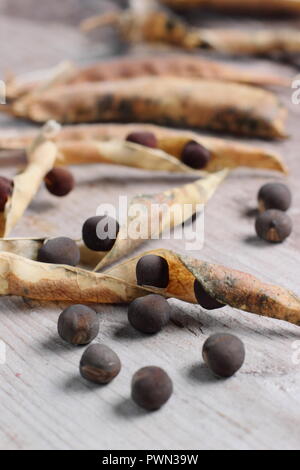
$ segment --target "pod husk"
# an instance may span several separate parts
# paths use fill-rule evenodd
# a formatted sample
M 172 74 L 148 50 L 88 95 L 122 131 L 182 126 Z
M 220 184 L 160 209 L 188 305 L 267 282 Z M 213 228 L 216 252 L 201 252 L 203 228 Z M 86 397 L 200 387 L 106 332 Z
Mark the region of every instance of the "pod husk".
M 120 81 L 83 84 L 58 87 L 40 94 L 29 95 L 12 104 L 12 112 L 16 117 L 28 118 L 37 122 L 45 122 L 52 118 L 61 123 L 105 122 L 152 122 L 158 124 L 179 127 L 188 127 L 206 129 L 242 135 L 276 139 L 286 137 L 284 126 L 287 111 L 280 103 L 275 95 L 268 91 L 251 86 L 214 81 L 167 77 L 144 77 Z
M 160 235 L 167 229 L 172 229 L 191 218 L 197 211 L 197 205 L 205 205 L 213 195 L 218 187 L 227 175 L 227 170 L 223 170 L 192 183 L 157 194 L 136 196 L 131 202 L 128 209 L 127 223 L 121 226 L 118 236 L 112 249 L 107 253 L 97 253 L 97 257 L 103 257 L 94 270 L 99 271 L 112 264 L 133 251 L 139 246 L 149 240 Z M 142 231 L 142 238 L 135 238 L 128 235 L 128 226 L 138 222 Z M 132 215 L 130 211 L 133 205 L 140 206 L 143 210 L 136 216 Z M 154 204 L 159 208 L 159 217 L 154 218 L 151 213 L 151 209 Z M 182 210 L 176 210 L 180 206 Z
M 300 0 L 241 0 L 243 1 L 235 0 L 159 0 L 160 3 L 171 7 L 182 9 L 180 10 L 191 9 L 201 7 L 222 10 L 226 10 L 242 12 L 246 12 L 265 13 L 265 12 L 274 13 L 300 14 Z
M 114 18 L 111 18 L 111 25 L 117 28 L 125 40 L 138 43 L 143 42 L 158 43 L 162 43 L 178 47 L 189 50 L 201 48 L 206 50 L 209 49 L 227 54 L 243 55 L 274 56 L 274 54 L 278 54 L 283 57 L 300 52 L 300 33 L 296 28 L 292 29 L 281 29 L 249 31 L 234 29 L 224 29 L 191 27 L 183 20 L 177 16 L 167 11 L 155 9 L 154 10 L 139 14 L 133 10 L 129 10 L 124 13 L 119 12 Z M 88 21 L 83 25 L 85 29 L 89 29 L 89 26 L 97 27 L 102 25 L 102 18 L 101 16 L 93 21 Z
M 146 57 L 121 57 L 117 59 L 109 60 L 105 60 L 86 67 L 79 68 L 74 65 L 73 70 L 64 80 L 65 84 L 74 84 L 90 82 L 110 81 L 145 76 L 172 76 L 190 78 L 201 78 L 250 84 L 262 86 L 290 86 L 290 79 L 282 77 L 277 77 L 271 74 L 248 71 L 241 68 L 217 62 L 200 57 L 181 54 L 171 55 L 152 56 Z M 11 102 L 39 88 L 48 81 L 44 79 L 34 80 L 34 71 L 29 79 L 21 76 L 12 78 L 6 83 L 6 97 Z M 51 87 L 57 86 L 61 81 L 53 81 Z M 56 69 L 52 72 L 55 77 Z M 46 70 L 44 74 L 50 74 Z M 43 72 L 36 72 L 39 75 Z
M 13 190 L 12 194 L 8 199 L 3 212 L 0 213 L 0 237 L 7 237 L 21 217 L 37 192 L 46 175 L 54 166 L 57 156 L 57 148 L 56 144 L 49 140 L 47 136 L 56 128 L 54 123 L 47 123 L 33 142 L 27 153 L 27 165 L 25 169 L 13 179 Z
M 75 303 L 129 303 L 134 299 L 152 293 L 158 292 L 168 298 L 175 298 L 192 303 L 196 303 L 194 292 L 194 282 L 197 278 L 202 284 L 205 290 L 214 298 L 225 305 L 259 315 L 289 322 L 300 326 L 300 299 L 296 295 L 284 288 L 264 283 L 251 275 L 222 266 L 187 257 L 165 250 L 157 250 L 151 253 L 165 258 L 168 262 L 170 270 L 170 282 L 167 289 L 161 290 L 137 286 L 135 275 L 136 264 L 142 255 L 118 266 L 103 274 L 65 266 L 39 263 L 11 253 L 0 252 L 0 295 L 15 295 L 42 301 L 63 301 Z
M 172 163 L 168 171 L 176 170 L 184 172 L 192 170 L 180 162 L 184 146 L 190 141 L 196 141 L 208 149 L 211 153 L 211 159 L 204 171 L 213 172 L 226 168 L 244 167 L 271 170 L 287 173 L 287 168 L 280 156 L 269 150 L 228 140 L 204 136 L 190 131 L 175 130 L 158 126 L 133 124 L 128 125 L 116 124 L 64 126 L 54 139 L 58 146 L 58 152 L 56 164 L 66 165 L 71 164 L 96 163 L 100 162 L 129 164 L 132 160 L 133 154 L 129 153 L 128 158 L 124 159 L 124 153 L 121 147 L 119 155 L 114 151 L 123 143 L 105 145 L 105 140 L 125 140 L 129 133 L 146 131 L 154 133 L 158 141 L 158 148 L 169 156 L 161 159 L 157 169 L 162 169 L 161 164 L 166 161 L 170 161 L 169 155 L 179 160 L 179 165 L 171 158 Z M 36 136 L 36 132 L 4 131 L 0 135 L 0 149 L 8 149 L 21 150 L 29 145 Z M 137 159 L 133 158 L 135 165 L 139 167 L 158 164 L 156 151 L 153 153 L 151 149 L 138 149 L 144 154 L 145 158 Z M 126 145 L 127 149 L 138 148 Z M 108 155 L 109 146 L 113 147 Z M 149 161 L 146 161 L 146 154 Z

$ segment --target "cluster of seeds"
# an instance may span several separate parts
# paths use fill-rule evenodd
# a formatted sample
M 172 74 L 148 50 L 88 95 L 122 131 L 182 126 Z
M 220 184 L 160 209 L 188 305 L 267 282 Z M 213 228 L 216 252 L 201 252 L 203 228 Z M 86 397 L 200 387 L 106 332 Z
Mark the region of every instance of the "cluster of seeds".
M 167 402 L 173 393 L 173 382 L 167 373 L 161 368 L 154 366 L 147 366 L 139 370 L 133 375 L 131 383 L 131 395 L 134 402 L 141 407 L 149 411 L 157 410 Z M 210 370 L 217 376 L 223 378 L 231 377 L 242 367 L 245 357 L 245 349 L 243 344 L 237 337 L 227 334 L 217 334 L 208 338 L 203 347 L 202 355 L 204 361 Z M 151 294 L 134 300 L 128 307 L 128 320 L 131 327 L 144 334 L 156 334 L 164 328 L 171 319 L 172 309 L 168 301 L 161 295 Z M 86 345 L 90 343 L 99 335 L 99 317 L 93 309 L 83 305 L 74 305 L 65 309 L 61 314 L 58 321 L 58 334 L 65 341 L 73 345 Z M 81 376 L 85 379 L 94 383 L 103 385 L 109 383 L 120 373 L 122 365 L 119 356 L 109 347 L 100 343 L 94 343 L 89 346 L 82 355 L 79 368 Z M 139 285 L 166 288 L 169 283 L 169 267 L 167 262 L 164 258 L 154 255 L 148 255 L 141 258 L 137 264 L 136 271 L 137 282 Z M 208 309 L 219 308 L 223 306 L 209 295 L 199 281 L 195 281 L 195 293 L 201 305 Z
M 260 213 L 256 220 L 255 226 L 257 235 L 264 240 L 273 243 L 281 243 L 291 235 L 293 226 L 292 221 L 288 214 L 285 212 L 290 208 L 292 201 L 292 196 L 288 187 L 281 183 L 268 183 L 261 188 L 258 195 L 258 204 Z

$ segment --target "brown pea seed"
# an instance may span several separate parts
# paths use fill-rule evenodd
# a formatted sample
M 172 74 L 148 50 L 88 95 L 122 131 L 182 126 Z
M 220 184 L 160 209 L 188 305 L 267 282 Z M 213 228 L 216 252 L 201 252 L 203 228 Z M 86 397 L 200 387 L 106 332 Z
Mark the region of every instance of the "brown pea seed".
M 208 338 L 203 347 L 203 359 L 212 372 L 216 375 L 223 378 L 228 378 L 234 375 L 243 365 L 245 358 L 245 350 L 244 345 L 240 339 L 230 334 L 215 334 Z
M 87 348 L 82 357 L 80 363 L 80 373 L 82 377 L 89 381 L 99 384 L 107 384 L 113 380 L 119 373 L 121 369 L 121 363 L 117 354 L 111 349 L 109 347 L 102 344 L 93 344 Z
M 162 407 L 170 398 L 173 392 L 173 384 L 171 379 L 163 369 L 153 366 L 148 366 L 137 371 L 132 378 L 131 391 L 132 398 L 135 403 L 141 407 L 149 411 L 155 411 Z
M 67 308 L 62 312 L 58 320 L 58 333 L 61 338 L 67 342 L 74 345 L 82 345 L 90 343 L 94 339 L 96 338 L 99 332 L 99 319 L 95 311 L 87 306 L 77 304 L 79 305 L 74 305 Z

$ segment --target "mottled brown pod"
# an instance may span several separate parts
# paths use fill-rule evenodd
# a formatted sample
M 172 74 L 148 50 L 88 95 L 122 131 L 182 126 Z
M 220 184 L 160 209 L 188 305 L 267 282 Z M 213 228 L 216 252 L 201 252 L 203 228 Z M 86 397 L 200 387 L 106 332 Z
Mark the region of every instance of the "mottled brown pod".
M 231 83 L 223 83 L 216 81 L 169 77 L 143 77 L 126 80 L 111 82 L 89 83 L 65 86 L 48 90 L 43 93 L 33 94 L 17 101 L 12 104 L 12 113 L 18 117 L 27 118 L 40 123 L 53 119 L 61 123 L 104 122 L 151 122 L 158 124 L 179 127 L 189 127 L 203 129 L 208 129 L 240 135 L 255 136 L 274 139 L 285 137 L 285 120 L 287 112 L 274 93 L 255 87 Z
M 275 153 L 267 149 L 228 140 L 200 135 L 194 132 L 186 130 L 178 130 L 151 125 L 139 124 L 92 124 L 88 125 L 65 126 L 54 139 L 58 147 L 57 164 L 66 165 L 76 164 L 103 163 L 119 164 L 146 169 L 185 173 L 196 171 L 183 164 L 184 150 L 189 142 L 195 142 L 208 151 L 210 156 L 208 163 L 201 171 L 212 172 L 227 168 L 245 167 L 267 169 L 285 173 L 287 169 L 281 158 Z M 22 149 L 30 143 L 37 133 L 30 131 L 21 132 L 11 131 L 3 131 L 0 135 L 0 148 L 11 149 Z M 156 136 L 158 149 L 152 149 L 125 142 L 126 137 L 133 132 L 137 133 L 150 132 Z

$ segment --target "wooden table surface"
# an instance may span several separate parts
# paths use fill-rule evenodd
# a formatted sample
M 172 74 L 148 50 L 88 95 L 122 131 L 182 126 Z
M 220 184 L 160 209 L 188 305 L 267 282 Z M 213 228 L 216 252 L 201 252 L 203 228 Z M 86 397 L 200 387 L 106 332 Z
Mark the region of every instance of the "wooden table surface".
M 127 326 L 126 306 L 96 306 L 100 316 L 101 328 L 97 341 L 109 345 L 119 354 L 123 364 L 122 373 L 107 387 L 96 387 L 80 378 L 77 368 L 83 349 L 70 347 L 59 339 L 56 330 L 57 318 L 64 305 L 35 302 L 13 297 L 3 297 L 0 302 L 0 339 L 7 344 L 7 362 L 0 366 L 0 449 L 300 449 L 300 328 L 286 323 L 262 318 L 227 307 L 218 311 L 207 312 L 198 307 L 171 300 L 182 321 L 183 329 L 171 324 L 158 336 L 144 337 Z M 260 143 L 265 146 L 281 152 L 290 169 L 288 181 L 294 196 L 293 207 L 290 212 L 294 225 L 293 235 L 280 246 L 268 245 L 256 239 L 251 211 L 255 208 L 257 190 L 266 182 L 279 179 L 277 175 L 247 170 L 235 171 L 220 188 L 205 210 L 205 244 L 202 250 L 191 255 L 249 272 L 267 281 L 283 285 L 299 294 L 300 196 L 299 189 L 300 107 L 291 103 L 292 89 L 280 91 L 282 100 L 290 110 L 288 128 L 291 138 L 281 143 Z M 67 57 L 84 63 L 112 53 L 110 35 L 88 38 L 81 36 L 76 27 L 79 19 L 96 12 L 102 7 L 110 7 L 112 2 L 79 0 L 40 2 L 36 0 L 0 0 L 0 76 L 8 69 L 20 72 L 53 65 Z M 14 231 L 14 236 L 80 236 L 80 227 L 86 218 L 95 214 L 97 206 L 103 202 L 117 202 L 119 195 L 156 192 L 182 184 L 192 178 L 151 173 L 103 165 L 74 168 L 77 183 L 76 190 L 65 199 L 58 200 L 42 189 Z M 202 364 L 201 350 L 206 337 L 217 332 L 230 332 L 237 335 L 245 342 L 247 353 L 245 365 L 235 377 L 226 381 L 215 379 Z M 174 380 L 174 395 L 168 404 L 158 412 L 147 414 L 130 401 L 130 383 L 132 375 L 138 368 L 148 365 L 162 366 Z M 242 66 L 292 76 L 297 75 L 297 70 L 266 61 L 244 60 Z M 179 252 L 183 251 L 182 242 L 149 241 L 139 251 L 166 246 Z M 1 115 L 1 128 L 26 126 Z M 2 174 L 13 174 L 16 168 L 2 168 Z M 249 27 L 256 27 L 257 22 L 244 20 Z

